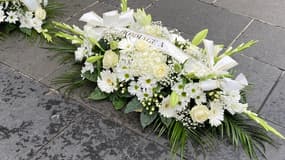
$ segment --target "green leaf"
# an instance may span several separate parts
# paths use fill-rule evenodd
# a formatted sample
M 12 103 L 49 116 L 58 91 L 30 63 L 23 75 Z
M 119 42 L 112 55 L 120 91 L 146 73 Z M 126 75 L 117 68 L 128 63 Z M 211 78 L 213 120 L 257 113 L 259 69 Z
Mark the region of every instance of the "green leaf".
M 84 77 L 88 80 L 92 82 L 95 82 L 96 84 L 98 76 L 97 72 L 89 73 L 91 72 L 86 72 L 83 74 L 83 78 Z
M 90 63 L 93 63 L 101 59 L 102 58 L 104 57 L 102 56 L 90 56 L 92 57 L 88 57 L 88 59 L 86 61 Z
M 173 91 L 170 96 L 170 106 L 173 107 L 174 107 L 178 104 L 179 100 L 179 95 L 174 91 Z
M 20 31 L 29 36 L 33 35 L 32 34 L 32 29 L 24 28 L 20 28 Z
M 108 96 L 108 94 L 103 92 L 98 88 L 96 88 L 90 95 L 88 98 L 88 99 L 95 100 L 103 100 L 107 98 Z
M 127 4 L 128 0 L 121 0 L 121 8 L 122 12 L 126 12 L 128 7 Z
M 141 126 L 144 128 L 151 124 L 156 119 L 158 115 L 158 113 L 156 112 L 151 115 L 147 114 L 149 113 L 141 112 L 140 117 Z
M 137 110 L 142 109 L 142 105 L 136 97 L 134 97 L 127 105 L 124 111 L 124 113 L 129 113 Z
M 205 29 L 201 31 L 195 35 L 192 41 L 192 44 L 198 46 L 203 40 L 204 39 L 206 38 L 208 33 L 208 29 Z
M 170 123 L 171 125 L 172 119 L 171 118 L 167 118 L 162 116 L 160 117 L 162 122 L 165 126 L 169 127 Z
M 265 130 L 270 132 L 274 134 L 282 139 L 285 139 L 285 137 L 279 132 L 274 128 L 268 124 L 265 120 L 259 117 L 258 116 L 257 114 L 247 110 L 248 111 L 243 112 L 246 114 L 247 114 L 248 117 L 255 121 L 262 126 Z
M 7 35 L 8 34 L 13 31 L 17 28 L 17 25 L 13 24 L 4 24 L 4 31 Z
M 122 109 L 127 103 L 127 100 L 123 98 L 120 98 L 116 96 L 115 96 L 111 98 L 110 98 L 115 109 L 118 110 Z

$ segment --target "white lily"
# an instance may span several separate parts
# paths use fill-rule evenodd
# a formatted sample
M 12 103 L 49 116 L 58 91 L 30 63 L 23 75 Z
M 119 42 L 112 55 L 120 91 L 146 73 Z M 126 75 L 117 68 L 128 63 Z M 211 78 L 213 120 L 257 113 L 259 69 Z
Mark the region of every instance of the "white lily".
M 29 11 L 34 11 L 39 8 L 41 7 L 41 6 L 38 0 L 21 0 L 23 4 L 27 7 Z
M 244 88 L 244 87 L 248 85 L 248 82 L 245 76 L 242 73 L 238 75 L 234 80 L 229 78 L 225 78 L 218 80 L 212 80 L 212 79 L 200 82 L 200 86 L 204 91 L 208 91 L 213 90 L 219 88 L 220 88 L 227 92 L 228 91 L 236 90 L 240 90 Z

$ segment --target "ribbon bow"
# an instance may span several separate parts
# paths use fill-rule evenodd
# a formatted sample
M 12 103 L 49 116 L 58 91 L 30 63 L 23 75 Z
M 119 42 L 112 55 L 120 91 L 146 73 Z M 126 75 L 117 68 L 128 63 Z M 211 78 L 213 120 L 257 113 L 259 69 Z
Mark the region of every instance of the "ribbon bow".
M 103 18 L 99 16 L 94 12 L 93 11 L 83 14 L 79 20 L 87 23 L 87 25 L 90 25 L 94 27 L 125 27 L 133 23 L 134 23 L 133 12 L 133 10 L 129 10 L 120 14 L 119 14 L 117 10 L 112 10 L 114 11 L 111 11 L 103 13 Z

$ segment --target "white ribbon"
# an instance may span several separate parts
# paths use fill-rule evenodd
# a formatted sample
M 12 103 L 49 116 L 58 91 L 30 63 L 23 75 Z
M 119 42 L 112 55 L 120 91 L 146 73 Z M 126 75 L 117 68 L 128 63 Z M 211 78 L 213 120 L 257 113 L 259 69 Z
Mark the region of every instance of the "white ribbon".
M 95 38 L 101 38 L 102 35 L 106 28 L 107 29 L 112 29 L 120 32 L 131 38 L 140 39 L 146 40 L 148 42 L 153 46 L 160 49 L 170 56 L 171 56 L 181 63 L 184 63 L 190 56 L 186 54 L 181 50 L 167 40 L 155 37 L 141 33 L 125 28 L 125 27 L 130 25 L 134 23 L 133 12 L 133 10 L 129 10 L 120 14 L 115 10 L 116 11 L 111 11 L 103 13 L 103 18 L 99 16 L 94 12 L 89 12 L 84 14 L 79 20 L 87 23 L 87 24 L 84 28 L 90 32 Z M 94 29 L 94 32 L 90 31 Z M 103 32 L 102 28 L 104 28 Z M 91 28 L 89 27 L 92 26 Z M 95 34 L 98 33 L 100 34 Z
M 219 80 L 208 80 L 200 82 L 200 86 L 204 91 L 208 91 L 213 90 L 219 88 L 220 88 L 225 91 L 240 90 L 244 88 L 244 87 L 248 85 L 248 82 L 245 76 L 242 73 L 238 75 L 235 80 L 227 78 L 226 78 Z
M 21 0 L 23 4 L 27 7 L 29 11 L 34 11 L 39 8 L 41 7 L 40 2 L 37 0 Z

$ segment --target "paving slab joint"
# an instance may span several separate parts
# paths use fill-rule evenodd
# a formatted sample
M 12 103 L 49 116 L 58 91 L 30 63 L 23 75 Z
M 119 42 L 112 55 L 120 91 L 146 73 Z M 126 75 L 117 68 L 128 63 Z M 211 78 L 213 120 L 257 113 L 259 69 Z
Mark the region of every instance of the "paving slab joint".
M 229 47 L 233 45 L 236 41 L 248 28 L 254 21 L 254 19 L 251 19 L 250 21 L 241 31 L 233 40 L 228 46 Z
M 75 117 L 74 118 L 70 123 L 65 126 L 54 136 L 46 143 L 44 144 L 36 151 L 35 152 L 32 156 L 31 158 L 35 157 L 43 148 L 49 145 L 49 144 L 63 133 L 64 133 L 65 130 L 70 126 L 75 123 L 76 123 L 76 122 L 81 116 L 87 112 L 87 110 L 82 111 L 79 115 L 78 115 Z
M 265 105 L 270 96 L 273 92 L 275 89 L 277 85 L 280 81 L 284 74 L 284 71 L 282 71 L 272 87 L 267 95 L 263 101 L 260 107 L 257 111 L 257 113 L 260 113 L 263 108 Z

